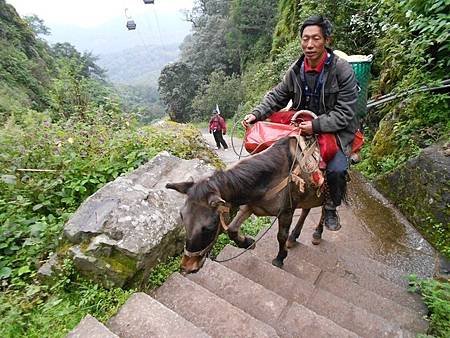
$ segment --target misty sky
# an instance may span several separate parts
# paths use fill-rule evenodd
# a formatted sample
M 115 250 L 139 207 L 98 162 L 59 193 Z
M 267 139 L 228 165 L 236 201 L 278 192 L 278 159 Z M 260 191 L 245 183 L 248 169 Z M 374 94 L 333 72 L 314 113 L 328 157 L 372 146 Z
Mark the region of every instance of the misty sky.
M 128 13 L 132 16 L 138 16 L 147 12 L 153 15 L 157 15 L 164 16 L 170 13 L 178 13 L 183 9 L 191 9 L 193 0 L 155 0 L 155 4 L 151 5 L 145 5 L 142 0 L 40 0 L 5 0 L 14 6 L 21 16 L 35 14 L 42 18 L 48 27 L 64 25 L 76 26 L 86 28 L 91 28 L 100 25 L 117 18 L 125 18 L 124 10 L 128 7 Z
M 81 51 L 92 51 L 96 54 L 102 54 L 145 45 L 149 47 L 153 45 L 160 46 L 171 44 L 179 45 L 183 39 L 190 31 L 190 23 L 186 22 L 181 11 L 192 8 L 193 0 L 155 0 L 155 4 L 149 5 L 144 4 L 143 0 L 5 0 L 9 4 L 13 5 L 21 16 L 36 14 L 39 18 L 43 19 L 46 26 L 50 28 L 51 35 L 45 38 L 51 43 L 60 42 L 69 42 L 77 47 Z M 125 26 L 127 21 L 124 10 L 127 9 L 128 16 L 136 22 L 138 28 L 134 31 L 128 31 Z

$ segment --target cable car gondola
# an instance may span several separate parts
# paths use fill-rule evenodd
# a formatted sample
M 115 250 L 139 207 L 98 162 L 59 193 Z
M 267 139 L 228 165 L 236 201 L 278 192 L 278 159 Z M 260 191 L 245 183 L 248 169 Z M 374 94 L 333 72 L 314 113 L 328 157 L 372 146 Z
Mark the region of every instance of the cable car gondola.
M 136 22 L 135 24 L 134 20 L 128 20 L 126 24 L 127 29 L 130 30 L 135 30 L 136 28 Z
M 136 24 L 132 17 L 127 14 L 128 9 L 126 7 L 125 11 L 125 15 L 127 20 L 126 26 L 128 30 L 135 30 L 136 28 Z
M 143 0 L 145 4 L 154 4 L 154 0 Z

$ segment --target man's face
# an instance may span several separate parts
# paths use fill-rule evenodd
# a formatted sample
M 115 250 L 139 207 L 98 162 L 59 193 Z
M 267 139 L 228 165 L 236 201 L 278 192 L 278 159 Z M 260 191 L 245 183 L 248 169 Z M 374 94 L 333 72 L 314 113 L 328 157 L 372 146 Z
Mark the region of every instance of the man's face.
M 301 39 L 301 46 L 306 58 L 310 64 L 315 64 L 319 62 L 326 51 L 325 46 L 328 41 L 323 35 L 321 28 L 316 25 L 311 26 L 307 26 L 303 31 Z

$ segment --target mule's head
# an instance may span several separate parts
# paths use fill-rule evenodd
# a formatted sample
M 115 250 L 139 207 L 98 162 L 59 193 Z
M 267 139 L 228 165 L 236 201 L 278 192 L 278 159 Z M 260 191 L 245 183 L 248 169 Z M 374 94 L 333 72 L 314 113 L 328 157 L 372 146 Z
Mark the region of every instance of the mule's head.
M 202 194 L 202 199 L 197 196 L 193 197 L 193 190 L 194 182 L 182 182 L 180 183 L 168 183 L 165 187 L 187 195 L 186 201 L 180 212 L 180 215 L 186 231 L 185 249 L 181 264 L 181 268 L 184 273 L 190 273 L 198 271 L 203 265 L 206 258 L 221 231 L 220 218 L 220 213 L 225 206 L 225 202 L 217 192 L 211 191 Z

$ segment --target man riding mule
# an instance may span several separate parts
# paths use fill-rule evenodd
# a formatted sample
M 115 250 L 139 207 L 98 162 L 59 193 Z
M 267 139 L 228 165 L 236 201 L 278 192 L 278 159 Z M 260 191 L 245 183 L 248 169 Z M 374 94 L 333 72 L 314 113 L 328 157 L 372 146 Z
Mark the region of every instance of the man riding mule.
M 255 240 L 240 234 L 239 227 L 252 213 L 258 216 L 277 216 L 279 228 L 277 236 L 279 247 L 278 254 L 272 262 L 275 266 L 281 267 L 287 255 L 287 248 L 293 245 L 300 234 L 304 222 L 311 208 L 324 205 L 322 217 L 313 236 L 313 243 L 317 244 L 320 240 L 324 225 L 331 230 L 339 230 L 341 226 L 335 208 L 340 205 L 346 188 L 346 176 L 348 165 L 348 157 L 358 125 L 355 109 L 357 98 L 357 85 L 352 68 L 346 61 L 336 56 L 324 45 L 330 41 L 332 27 L 329 21 L 321 17 L 310 17 L 300 28 L 301 43 L 304 55 L 291 66 L 281 82 L 268 93 L 260 105 L 244 118 L 244 123 L 249 124 L 266 119 L 274 112 L 284 107 L 292 100 L 292 108 L 297 111 L 307 109 L 315 113 L 318 117 L 311 121 L 305 120 L 298 125 L 304 135 L 327 133 L 335 133 L 339 147 L 338 152 L 327 164 L 326 176 L 329 194 L 321 194 L 317 182 L 311 179 L 311 172 L 302 167 L 301 163 L 310 162 L 304 143 L 300 137 L 285 137 L 264 151 L 240 161 L 228 170 L 215 172 L 211 177 L 195 182 L 168 183 L 166 187 L 187 195 L 186 201 L 180 212 L 186 231 L 185 253 L 182 260 L 182 269 L 187 273 L 196 271 L 201 268 L 206 257 L 220 233 L 226 231 L 239 247 L 251 248 Z M 239 211 L 228 227 L 224 219 L 231 206 L 239 207 Z M 289 230 L 296 208 L 302 208 L 302 213 L 294 229 L 288 239 Z
M 348 159 L 355 133 L 359 127 L 359 123 L 355 111 L 357 99 L 357 85 L 354 73 L 349 63 L 333 54 L 332 50 L 324 46 L 330 42 L 332 26 L 328 20 L 320 16 L 313 16 L 306 20 L 300 28 L 301 47 L 304 53 L 289 69 L 280 83 L 267 93 L 260 105 L 244 118 L 244 124 L 250 124 L 268 118 L 273 112 L 284 108 L 292 99 L 292 109 L 297 110 L 307 109 L 315 113 L 319 117 L 313 120 L 300 123 L 299 127 L 305 135 L 328 133 L 334 133 L 340 148 L 332 160 L 327 163 L 326 177 L 329 193 L 324 205 L 324 224 L 330 230 L 335 231 L 340 229 L 341 225 L 335 208 L 340 205 L 346 190 L 346 180 L 348 165 Z

